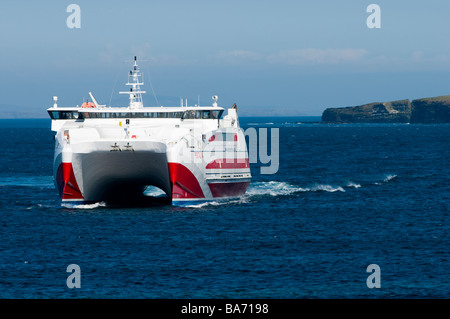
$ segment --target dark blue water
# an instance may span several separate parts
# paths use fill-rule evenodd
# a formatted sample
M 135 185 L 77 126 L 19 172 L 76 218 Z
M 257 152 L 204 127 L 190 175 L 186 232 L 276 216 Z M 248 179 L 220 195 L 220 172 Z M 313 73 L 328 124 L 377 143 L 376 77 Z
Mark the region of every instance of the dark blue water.
M 260 164 L 252 165 L 253 180 L 244 199 L 225 204 L 214 203 L 186 208 L 159 206 L 144 208 L 112 208 L 100 204 L 71 208 L 61 207 L 52 181 L 53 139 L 49 120 L 0 120 L 0 298 L 450 298 L 450 292 L 450 168 L 450 125 L 365 124 L 357 125 L 326 125 L 306 122 L 320 119 L 294 118 L 241 118 L 242 127 L 280 128 L 280 167 L 275 175 L 260 175 Z M 368 289 L 366 282 L 368 264 L 378 264 L 381 271 L 381 288 Z M 81 268 L 81 288 L 68 289 L 66 267 L 75 263 Z

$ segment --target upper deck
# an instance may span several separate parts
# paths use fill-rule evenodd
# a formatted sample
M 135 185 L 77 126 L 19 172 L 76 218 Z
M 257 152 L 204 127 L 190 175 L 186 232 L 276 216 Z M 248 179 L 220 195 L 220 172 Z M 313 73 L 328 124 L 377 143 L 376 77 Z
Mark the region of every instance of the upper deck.
M 52 120 L 52 130 L 56 131 L 60 128 L 67 122 L 92 122 L 99 125 L 106 124 L 112 120 L 122 120 L 126 121 L 132 119 L 136 122 L 143 124 L 148 123 L 154 125 L 156 121 L 165 119 L 168 120 L 172 119 L 180 122 L 186 120 L 214 120 L 218 121 L 222 116 L 224 109 L 220 107 L 146 107 L 139 109 L 130 109 L 121 107 L 89 108 L 91 109 L 63 107 L 52 107 L 47 110 Z
M 147 92 L 142 91 L 140 87 L 144 83 L 139 79 L 142 75 L 137 65 L 136 57 L 135 56 L 133 68 L 129 73 L 127 85 L 131 87 L 129 91 L 119 93 L 129 95 L 129 105 L 122 107 L 108 107 L 98 104 L 91 92 L 89 92 L 92 102 L 84 102 L 81 106 L 73 107 L 59 107 L 57 104 L 57 96 L 53 97 L 55 103 L 52 108 L 47 109 L 48 113 L 52 120 L 52 130 L 57 131 L 62 127 L 71 123 L 83 123 L 90 126 L 107 126 L 118 122 L 121 127 L 123 119 L 127 126 L 132 118 L 133 125 L 137 124 L 140 126 L 157 126 L 163 124 L 174 122 L 183 122 L 190 125 L 195 125 L 199 123 L 214 123 L 218 126 L 225 108 L 217 106 L 217 101 L 218 97 L 216 95 L 212 96 L 213 102 L 211 106 L 188 106 L 186 100 L 186 106 L 172 107 L 163 106 L 159 107 L 144 107 L 143 104 L 142 94 Z M 236 118 L 236 113 L 234 107 L 227 112 L 235 115 L 231 117 Z
M 124 119 L 129 118 L 167 118 L 190 119 L 220 119 L 224 109 L 220 107 L 196 107 L 144 107 L 140 109 L 131 109 L 124 107 L 116 107 L 94 108 L 89 109 L 76 107 L 52 107 L 47 110 L 52 120 L 68 120 L 99 119 L 103 119 L 120 118 Z

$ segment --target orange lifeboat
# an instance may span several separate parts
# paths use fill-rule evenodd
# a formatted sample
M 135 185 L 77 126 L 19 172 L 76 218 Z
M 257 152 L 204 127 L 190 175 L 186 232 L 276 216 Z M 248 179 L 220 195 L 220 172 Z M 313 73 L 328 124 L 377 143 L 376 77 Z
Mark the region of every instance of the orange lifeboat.
M 95 104 L 92 102 L 84 102 L 81 106 L 81 108 L 95 108 Z

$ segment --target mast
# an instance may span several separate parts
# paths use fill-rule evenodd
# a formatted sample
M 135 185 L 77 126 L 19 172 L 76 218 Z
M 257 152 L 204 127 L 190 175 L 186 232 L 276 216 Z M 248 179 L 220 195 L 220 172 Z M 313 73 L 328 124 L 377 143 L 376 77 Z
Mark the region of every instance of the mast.
M 146 93 L 146 91 L 141 91 L 140 86 L 145 84 L 139 79 L 142 75 L 138 67 L 137 62 L 137 58 L 135 55 L 134 59 L 134 63 L 133 68 L 130 72 L 128 76 L 128 81 L 125 85 L 131 86 L 129 91 L 123 92 L 119 92 L 119 94 L 129 94 L 129 109 L 136 109 L 143 108 L 143 103 L 142 94 Z

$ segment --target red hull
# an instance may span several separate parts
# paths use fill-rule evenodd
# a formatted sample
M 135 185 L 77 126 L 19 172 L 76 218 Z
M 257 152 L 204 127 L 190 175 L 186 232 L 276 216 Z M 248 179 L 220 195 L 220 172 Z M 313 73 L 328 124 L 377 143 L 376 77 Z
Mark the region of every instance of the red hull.
M 58 189 L 60 195 L 63 200 L 84 200 L 80 190 L 73 171 L 72 163 L 61 163 L 57 171 L 56 177 L 56 181 Z
M 191 171 L 183 165 L 178 163 L 168 163 L 169 167 L 169 172 L 172 189 L 172 198 L 203 198 L 205 197 L 200 185 L 197 179 Z

